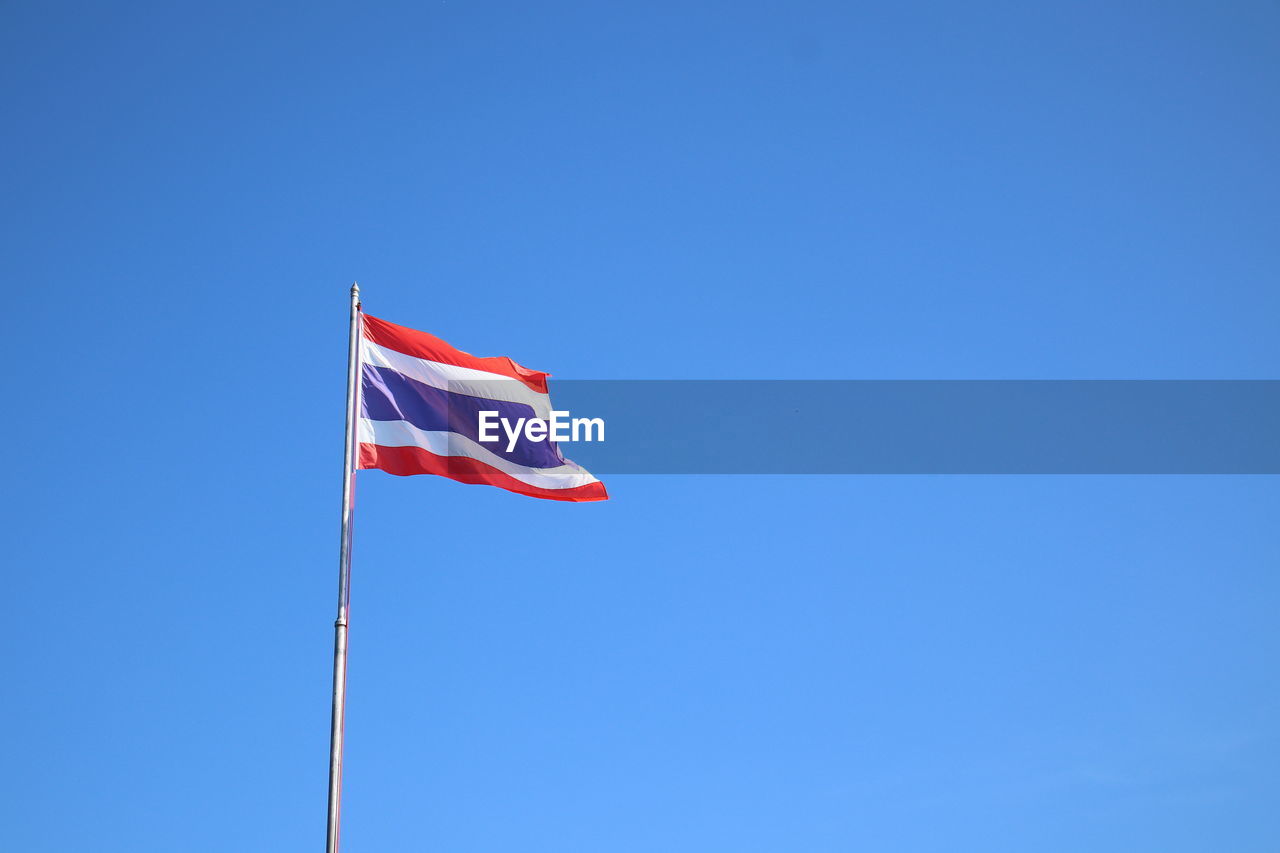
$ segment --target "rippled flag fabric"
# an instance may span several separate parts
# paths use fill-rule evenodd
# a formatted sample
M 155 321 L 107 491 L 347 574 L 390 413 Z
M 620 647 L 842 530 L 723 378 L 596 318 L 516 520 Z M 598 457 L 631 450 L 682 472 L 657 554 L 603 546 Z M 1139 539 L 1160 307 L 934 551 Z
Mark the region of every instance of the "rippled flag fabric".
M 464 483 L 490 485 L 538 498 L 576 502 L 606 500 L 605 484 L 562 455 L 554 441 L 531 441 L 522 435 L 509 450 L 507 440 L 482 443 L 478 440 L 479 411 L 495 411 L 513 423 L 520 418 L 549 419 L 552 408 L 547 387 L 548 374 L 523 367 L 507 357 L 474 357 L 431 335 L 362 314 L 360 416 L 358 426 L 358 469 L 379 469 L 395 475 L 436 474 Z

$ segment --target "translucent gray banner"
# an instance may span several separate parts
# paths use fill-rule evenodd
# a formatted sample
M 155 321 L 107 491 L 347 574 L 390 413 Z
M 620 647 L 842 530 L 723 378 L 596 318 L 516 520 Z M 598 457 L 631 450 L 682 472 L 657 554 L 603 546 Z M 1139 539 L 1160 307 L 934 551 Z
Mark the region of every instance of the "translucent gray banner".
M 576 416 L 604 419 L 604 442 L 562 442 L 562 452 L 594 473 L 705 474 L 1265 474 L 1280 473 L 1280 381 L 552 381 L 554 407 Z

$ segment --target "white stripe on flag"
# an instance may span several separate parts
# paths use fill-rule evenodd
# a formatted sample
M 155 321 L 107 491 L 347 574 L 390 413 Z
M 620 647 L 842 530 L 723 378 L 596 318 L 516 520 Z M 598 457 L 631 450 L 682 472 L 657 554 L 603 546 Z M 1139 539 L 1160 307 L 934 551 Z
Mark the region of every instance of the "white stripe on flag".
M 549 395 L 537 392 L 518 380 L 499 374 L 440 363 L 407 355 L 381 346 L 367 339 L 361 338 L 361 358 L 363 364 L 393 370 L 409 378 L 438 389 L 470 396 L 531 405 L 537 418 L 549 419 L 551 410 Z
M 553 468 L 534 468 L 513 463 L 496 455 L 482 445 L 461 434 L 448 431 L 425 431 L 405 421 L 375 421 L 361 417 L 359 424 L 359 442 L 389 447 L 418 447 L 438 456 L 463 456 L 482 462 L 528 485 L 550 489 L 567 489 L 594 483 L 599 481 L 574 463 Z

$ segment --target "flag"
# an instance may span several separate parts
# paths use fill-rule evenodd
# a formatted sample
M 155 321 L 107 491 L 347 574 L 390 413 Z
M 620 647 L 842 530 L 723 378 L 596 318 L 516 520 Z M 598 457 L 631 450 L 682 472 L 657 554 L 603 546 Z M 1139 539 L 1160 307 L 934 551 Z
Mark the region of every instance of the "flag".
M 395 475 L 436 474 L 465 483 L 490 485 L 537 498 L 568 501 L 595 501 L 608 499 L 604 484 L 564 456 L 552 440 L 533 441 L 526 437 L 482 443 L 479 439 L 480 412 L 494 412 L 513 423 L 522 418 L 550 419 L 552 410 L 545 373 L 526 368 L 505 357 L 475 357 L 431 335 L 362 314 L 360 350 L 361 380 L 358 431 L 358 469 L 379 469 Z

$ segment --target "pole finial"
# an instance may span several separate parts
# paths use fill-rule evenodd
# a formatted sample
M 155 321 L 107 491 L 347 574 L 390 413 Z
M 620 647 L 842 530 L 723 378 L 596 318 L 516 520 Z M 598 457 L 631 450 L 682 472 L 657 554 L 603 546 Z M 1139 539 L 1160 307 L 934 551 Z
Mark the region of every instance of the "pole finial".
M 353 281 L 352 288 L 351 286 L 351 291 L 353 295 L 359 295 L 360 289 L 358 283 Z

